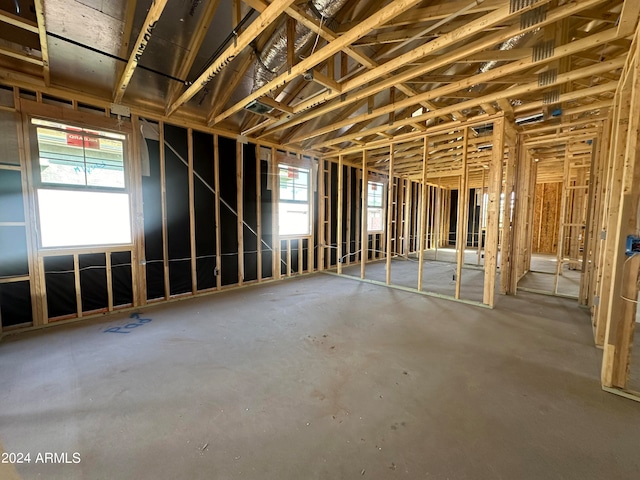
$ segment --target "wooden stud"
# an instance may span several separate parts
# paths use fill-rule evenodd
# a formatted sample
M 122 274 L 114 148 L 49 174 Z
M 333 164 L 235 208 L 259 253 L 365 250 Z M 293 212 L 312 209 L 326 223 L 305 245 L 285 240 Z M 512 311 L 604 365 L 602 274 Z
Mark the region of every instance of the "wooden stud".
M 163 266 L 164 284 L 165 300 L 170 299 L 169 268 L 168 245 L 167 215 L 166 177 L 165 156 L 164 123 L 160 121 L 159 126 L 160 152 L 160 172 L 161 194 L 162 235 L 163 247 Z
M 468 206 L 469 202 L 468 195 L 469 195 L 468 174 L 468 128 L 464 128 L 463 135 L 462 172 L 460 179 L 458 198 L 457 230 L 456 235 L 456 263 L 455 298 L 459 300 L 461 292 L 461 285 L 462 269 L 465 257 L 465 251 L 467 243 L 468 217 L 469 210 Z
M 262 271 L 263 249 L 262 220 L 262 192 L 261 169 L 260 146 L 255 144 L 256 170 L 256 214 L 257 218 L 256 231 L 257 237 L 256 241 L 257 249 L 257 279 L 258 283 L 262 282 L 263 273 Z
M 237 213 L 237 229 L 238 275 L 238 284 L 243 285 L 245 275 L 244 260 L 244 232 L 243 183 L 243 144 L 238 141 L 236 144 L 236 171 L 237 201 L 236 211 Z
M 424 201 L 422 202 L 421 219 L 421 226 L 419 234 L 419 246 L 418 269 L 418 284 L 417 289 L 422 292 L 423 286 L 424 254 L 425 246 L 426 206 Z M 422 173 L 422 180 L 421 184 L 422 190 L 422 197 L 425 198 L 427 193 L 427 167 L 429 151 L 428 150 L 428 138 L 426 135 L 424 138 L 423 162 Z
M 197 294 L 197 263 L 196 259 L 197 255 L 196 244 L 195 211 L 194 175 L 193 154 L 193 129 L 187 129 L 188 141 L 188 184 L 189 206 L 190 250 L 191 276 L 192 294 Z
M 81 285 L 79 265 L 79 256 L 76 252 L 73 255 L 74 283 L 75 285 L 76 313 L 78 318 L 81 318 L 83 315 L 83 310 L 81 294 Z
M 271 147 L 271 163 L 272 195 L 272 246 L 273 250 L 272 255 L 272 266 L 273 278 L 277 279 L 281 279 L 281 264 L 282 260 L 281 255 L 281 244 L 279 232 L 279 198 L 280 194 L 279 175 L 279 167 L 276 159 L 277 152 L 275 147 Z
M 319 227 L 318 238 L 318 270 L 322 272 L 325 268 L 325 256 L 326 242 L 327 242 L 325 225 L 326 219 L 326 198 L 325 191 L 326 185 L 325 166 L 326 160 L 320 159 L 318 163 L 318 202 L 319 200 L 318 209 L 318 223 Z
M 500 195 L 501 191 L 502 173 L 504 150 L 504 118 L 499 118 L 494 121 L 493 145 L 488 184 L 487 225 L 486 231 L 485 254 L 484 283 L 483 303 L 491 307 L 494 307 L 495 287 L 495 282 L 497 262 L 499 231 Z
M 107 310 L 108 312 L 112 312 L 114 307 L 113 292 L 112 272 L 112 268 L 111 253 L 107 252 L 105 256 L 106 263 L 105 264 L 106 271 L 107 293 L 107 297 L 108 301 Z M 134 283 L 136 280 L 134 277 L 133 279 Z
M 363 149 L 362 156 L 362 176 L 361 197 L 362 201 L 361 206 L 361 233 L 360 239 L 361 247 L 361 267 L 360 278 L 365 279 L 365 268 L 368 257 L 368 237 L 369 239 L 368 231 L 367 212 L 368 208 L 367 204 L 368 200 L 368 181 L 367 158 L 367 151 Z
M 215 269 L 216 277 L 216 289 L 220 291 L 222 287 L 221 280 L 221 246 L 220 215 L 220 200 L 219 161 L 219 139 L 217 134 L 214 134 L 213 140 L 214 154 L 214 174 L 215 196 L 215 203 L 214 207 L 215 211 L 215 219 L 216 263 Z
M 338 184 L 337 201 L 337 273 L 342 275 L 342 257 L 343 253 L 342 244 L 343 230 L 342 226 L 343 210 L 343 158 L 340 154 L 338 158 L 338 176 L 337 180 Z
M 393 187 L 394 161 L 395 154 L 393 145 L 391 143 L 389 155 L 389 166 L 387 194 L 386 225 L 386 243 L 385 247 L 386 251 L 386 283 L 391 284 L 391 262 L 393 253 L 391 248 L 392 244 L 391 240 L 392 236 L 393 204 L 393 197 L 394 191 Z
M 482 168 L 482 186 L 480 190 L 480 206 L 478 226 L 478 231 L 477 254 L 477 265 L 480 266 L 482 257 L 483 231 L 484 205 L 484 195 L 486 175 L 486 169 Z
M 346 185 L 347 190 L 346 193 L 347 204 L 346 207 L 346 232 L 345 236 L 346 242 L 346 263 L 348 266 L 351 262 L 352 248 L 352 233 L 351 229 L 352 209 L 352 205 L 351 198 L 352 194 L 351 179 L 352 170 L 351 166 L 347 166 Z

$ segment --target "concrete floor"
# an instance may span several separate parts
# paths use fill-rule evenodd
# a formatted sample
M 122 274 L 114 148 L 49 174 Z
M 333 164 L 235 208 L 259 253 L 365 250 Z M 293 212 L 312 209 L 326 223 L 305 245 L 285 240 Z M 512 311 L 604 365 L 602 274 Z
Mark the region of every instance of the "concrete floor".
M 105 319 L 4 338 L 0 344 L 0 442 L 6 452 L 55 453 L 81 454 L 79 464 L 17 464 L 14 478 L 64 480 L 93 479 L 380 479 L 632 479 L 640 478 L 640 404 L 601 391 L 599 380 L 601 351 L 594 348 L 588 314 L 568 299 L 523 293 L 515 297 L 499 297 L 495 311 L 326 275 L 319 274 L 145 309 L 139 320 L 122 314 Z M 0 479 L 12 478 L 11 465 L 0 464 Z

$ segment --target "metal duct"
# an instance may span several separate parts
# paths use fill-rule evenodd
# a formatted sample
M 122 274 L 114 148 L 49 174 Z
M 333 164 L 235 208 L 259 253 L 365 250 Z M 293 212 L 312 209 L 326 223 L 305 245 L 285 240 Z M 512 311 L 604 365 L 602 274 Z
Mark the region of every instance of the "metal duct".
M 254 66 L 254 83 L 252 89 L 252 93 L 270 82 L 287 62 L 287 33 L 286 22 L 283 22 L 267 41 Z M 309 16 L 317 18 L 323 23 L 334 16 L 348 0 L 311 0 L 305 9 L 305 13 Z M 294 49 L 295 54 L 299 55 L 309 43 L 317 34 L 301 23 L 296 23 Z
M 498 50 L 504 51 L 513 49 L 524 41 L 527 36 L 531 35 L 531 34 L 535 32 L 529 32 L 517 35 L 508 39 L 499 46 Z M 484 73 L 497 66 L 499 62 L 494 60 L 495 61 L 490 61 L 483 64 L 479 67 L 479 73 Z

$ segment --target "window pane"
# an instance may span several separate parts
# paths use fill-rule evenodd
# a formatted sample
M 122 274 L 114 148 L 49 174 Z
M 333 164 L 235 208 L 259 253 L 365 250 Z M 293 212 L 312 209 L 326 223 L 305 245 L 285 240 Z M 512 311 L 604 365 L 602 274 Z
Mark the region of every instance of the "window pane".
M 367 228 L 369 232 L 383 231 L 383 208 L 373 208 L 369 207 L 367 210 Z
M 43 247 L 60 247 L 117 244 L 131 244 L 131 236 L 128 193 L 120 193 L 79 191 L 39 189 L 37 193 L 39 210 L 41 239 Z
M 36 127 L 39 153 L 40 175 L 42 183 L 48 184 L 98 186 L 116 188 L 125 188 L 123 135 L 92 131 L 35 119 L 33 123 L 50 125 L 62 130 L 58 130 L 42 127 Z
M 279 231 L 280 235 L 306 235 L 310 234 L 309 200 L 309 181 L 310 177 L 309 170 L 283 165 L 279 165 L 279 192 L 280 196 L 279 211 Z
M 368 182 L 368 197 L 367 202 L 368 206 L 373 207 L 382 207 L 382 202 L 384 187 L 383 183 L 372 182 Z
M 279 202 L 279 231 L 280 235 L 308 235 L 310 232 L 309 209 L 309 204 L 297 203 Z
M 80 138 L 80 146 L 76 145 L 76 140 L 77 134 L 72 134 L 44 128 L 37 128 L 37 135 L 39 150 L 39 159 L 41 178 L 42 183 L 54 183 L 59 184 L 82 185 L 86 184 L 84 169 L 84 155 L 81 137 Z

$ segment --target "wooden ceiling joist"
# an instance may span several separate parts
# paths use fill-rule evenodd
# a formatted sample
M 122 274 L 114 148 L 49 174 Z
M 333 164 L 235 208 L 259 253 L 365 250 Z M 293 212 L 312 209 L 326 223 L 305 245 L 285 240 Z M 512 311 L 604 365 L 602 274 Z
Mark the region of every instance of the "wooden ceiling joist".
M 180 95 L 178 99 L 169 106 L 166 111 L 167 116 L 172 115 L 178 108 L 186 103 L 197 93 L 209 83 L 213 77 L 219 73 L 227 64 L 241 52 L 261 33 L 281 15 L 284 10 L 292 4 L 294 0 L 274 0 L 261 14 L 258 18 L 251 23 L 241 34 L 237 36 L 236 41 L 226 49 L 218 58 L 213 61 L 193 84 L 184 92 Z
M 426 44 L 423 49 L 416 52 L 411 52 L 367 73 L 343 83 L 343 97 L 340 105 L 330 104 L 318 105 L 337 96 L 326 93 L 312 101 L 304 102 L 295 106 L 294 111 L 297 115 L 290 119 L 280 122 L 266 130 L 265 134 L 274 133 L 281 130 L 326 114 L 351 102 L 376 94 L 400 82 L 406 82 L 466 57 L 470 55 L 490 49 L 506 38 L 553 23 L 587 8 L 601 4 L 605 0 L 588 0 L 578 4 L 571 4 L 558 7 L 548 12 L 546 19 L 532 27 L 522 30 L 520 23 L 507 28 L 501 32 L 494 32 L 458 49 L 428 61 L 422 65 L 396 74 L 389 78 L 365 87 L 352 94 L 347 93 L 345 98 L 344 93 L 363 86 L 369 82 L 381 78 L 382 74 L 436 51 L 455 44 L 475 32 L 475 30 L 459 29 L 447 35 Z M 490 24 L 497 19 L 503 21 L 511 17 L 508 10 L 502 9 L 500 17 L 496 17 L 498 11 L 481 18 Z M 479 23 L 467 26 L 473 29 L 474 25 L 481 30 Z M 312 107 L 314 108 L 308 112 L 300 113 Z
M 150 7 L 145 20 L 131 52 L 127 63 L 115 88 L 113 98 L 114 103 L 120 103 L 124 95 L 140 59 L 142 56 L 151 37 L 156 24 L 162 13 L 166 5 L 168 0 L 155 0 Z
M 265 85 L 249 95 L 241 102 L 233 106 L 215 118 L 214 123 L 218 123 L 244 108 L 246 104 L 267 94 L 280 85 L 288 83 L 292 79 L 304 73 L 316 65 L 329 58 L 367 33 L 388 21 L 419 2 L 419 0 L 395 0 L 372 16 L 363 21 L 343 35 L 330 42 L 312 55 L 293 67 L 286 73 L 280 75 Z M 275 1 L 270 6 L 274 5 Z

